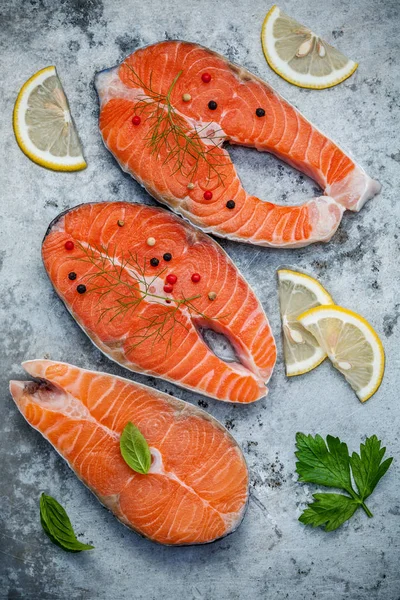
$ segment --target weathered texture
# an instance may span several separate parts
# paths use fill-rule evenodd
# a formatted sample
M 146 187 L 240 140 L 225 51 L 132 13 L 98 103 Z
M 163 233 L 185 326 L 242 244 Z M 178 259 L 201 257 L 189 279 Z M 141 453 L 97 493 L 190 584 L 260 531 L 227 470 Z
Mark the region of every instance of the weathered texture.
M 2 135 L 0 182 L 2 209 L 0 256 L 2 260 L 0 317 L 1 331 L 1 459 L 0 597 L 18 598 L 119 599 L 256 599 L 399 600 L 400 471 L 398 419 L 400 299 L 399 234 L 400 134 L 398 1 L 390 0 L 285 1 L 281 8 L 323 35 L 360 64 L 354 76 L 337 87 L 323 91 L 299 90 L 277 77 L 264 62 L 258 35 L 269 4 L 260 0 L 244 1 L 103 0 L 32 1 L 3 3 L 1 49 L 3 59 L 0 120 Z M 272 379 L 268 398 L 248 407 L 226 406 L 147 377 L 132 375 L 136 379 L 200 405 L 228 426 L 246 453 L 252 477 L 252 499 L 242 527 L 230 537 L 207 547 L 163 549 L 134 535 L 115 520 L 79 482 L 46 441 L 28 427 L 16 410 L 7 390 L 9 378 L 23 378 L 20 361 L 45 356 L 120 375 L 131 376 L 99 354 L 69 316 L 51 288 L 40 259 L 40 247 L 47 225 L 60 211 L 84 201 L 121 199 L 155 204 L 129 176 L 123 174 L 101 142 L 97 126 L 98 105 L 93 85 L 93 74 L 142 45 L 173 37 L 205 44 L 263 77 L 300 109 L 315 125 L 346 149 L 384 186 L 381 195 L 367 204 L 359 214 L 346 214 L 332 242 L 295 251 L 259 249 L 232 243 L 222 243 L 262 300 L 279 343 L 279 322 L 275 269 L 282 264 L 302 269 L 320 278 L 337 301 L 363 314 L 381 334 L 388 358 L 385 379 L 377 395 L 363 407 L 342 379 L 327 363 L 305 376 L 288 381 L 279 362 Z M 355 450 L 365 434 L 377 433 L 396 460 L 368 503 L 375 516 L 370 520 L 361 512 L 334 534 L 304 528 L 296 519 L 315 488 L 295 483 L 294 435 L 298 431 L 339 434 Z M 67 93 L 84 146 L 88 170 L 75 174 L 50 173 L 33 164 L 21 153 L 14 140 L 10 119 L 18 88 L 34 71 L 55 63 Z M 247 190 L 262 197 L 267 193 L 274 201 L 304 201 L 315 185 L 268 155 L 241 148 L 230 150 Z M 96 546 L 94 553 L 68 555 L 52 545 L 42 533 L 38 513 L 40 492 L 52 493 L 67 509 L 78 534 Z

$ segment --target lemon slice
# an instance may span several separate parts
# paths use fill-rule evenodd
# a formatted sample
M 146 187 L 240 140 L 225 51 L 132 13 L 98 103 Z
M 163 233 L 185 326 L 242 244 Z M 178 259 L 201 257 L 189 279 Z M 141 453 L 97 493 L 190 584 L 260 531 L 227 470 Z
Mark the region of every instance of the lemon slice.
M 313 369 L 321 363 L 326 357 L 326 353 L 320 346 L 314 336 L 304 329 L 297 319 L 300 314 L 314 307 L 324 304 L 334 304 L 331 297 L 318 281 L 305 274 L 286 269 L 279 269 L 278 273 L 279 295 L 283 334 L 283 346 L 286 370 L 287 376 L 300 375 Z
M 321 306 L 312 309 L 299 316 L 299 321 L 318 341 L 320 345 L 326 352 L 333 364 L 344 376 L 362 402 L 368 400 L 376 391 L 379 387 L 383 377 L 385 360 L 383 346 L 377 334 L 368 322 L 358 314 L 338 306 Z
M 274 5 L 266 16 L 262 27 L 261 38 L 264 55 L 271 68 L 279 75 L 287 81 L 299 87 L 318 89 L 322 89 L 334 86 L 351 76 L 359 65 L 348 58 L 323 40 L 316 34 L 287 15 Z
M 50 66 L 38 72 L 29 79 L 20 90 L 15 105 L 13 119 L 14 132 L 18 143 L 22 151 L 34 162 L 50 169 L 64 171 L 75 171 L 83 169 L 87 166 L 82 153 L 82 149 L 74 126 L 66 97 L 54 66 Z

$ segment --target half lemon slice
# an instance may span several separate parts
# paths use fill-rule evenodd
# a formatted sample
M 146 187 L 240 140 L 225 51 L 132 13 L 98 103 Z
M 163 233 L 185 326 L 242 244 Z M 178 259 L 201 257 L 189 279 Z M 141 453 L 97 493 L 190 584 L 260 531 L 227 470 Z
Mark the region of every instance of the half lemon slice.
M 380 385 L 383 377 L 385 360 L 383 346 L 377 334 L 368 322 L 361 316 L 347 309 L 337 306 L 321 306 L 312 309 L 300 315 L 298 319 L 302 326 L 308 330 L 317 340 L 326 353 L 336 369 L 342 373 L 357 395 L 361 402 L 365 402 L 376 392 Z
M 318 281 L 305 274 L 286 269 L 281 269 L 277 271 L 278 277 L 279 299 L 283 333 L 283 347 L 287 377 L 303 374 L 317 367 L 326 357 L 326 353 L 318 343 L 315 337 L 311 334 L 298 322 L 297 317 L 302 313 L 316 306 L 334 304 L 333 299 Z
M 309 29 L 284 13 L 275 4 L 266 16 L 262 28 L 261 37 L 263 50 L 266 60 L 273 70 L 287 81 L 297 86 L 306 88 L 323 89 L 337 85 L 352 75 L 357 68 L 358 64 L 348 58 Z
M 75 171 L 83 169 L 87 166 L 83 156 L 82 150 L 72 118 L 67 100 L 54 66 L 50 66 L 38 72 L 27 81 L 21 89 L 17 98 L 14 109 L 13 120 L 14 133 L 21 150 L 35 163 L 53 170 L 68 171 Z

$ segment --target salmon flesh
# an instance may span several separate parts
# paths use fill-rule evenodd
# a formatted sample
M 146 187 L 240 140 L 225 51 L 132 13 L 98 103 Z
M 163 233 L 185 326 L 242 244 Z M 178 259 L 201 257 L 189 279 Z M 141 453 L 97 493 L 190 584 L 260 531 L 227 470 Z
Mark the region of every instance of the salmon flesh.
M 168 545 L 185 545 L 211 542 L 232 532 L 238 527 L 244 515 L 248 497 L 248 473 L 246 463 L 238 444 L 220 423 L 205 412 L 183 401 L 142 385 L 111 375 L 85 370 L 68 364 L 44 360 L 33 360 L 23 363 L 23 368 L 38 381 L 10 381 L 10 390 L 17 407 L 28 422 L 46 438 L 66 461 L 78 477 L 120 521 L 140 534 L 156 542 Z M 145 437 L 150 448 L 152 463 L 147 475 L 136 473 L 126 464 L 120 453 L 120 436 L 128 421 L 137 426 Z
M 52 222 L 43 241 L 42 252 L 45 268 L 57 292 L 75 319 L 98 348 L 115 361 L 131 370 L 156 376 L 222 401 L 246 403 L 256 401 L 267 394 L 266 384 L 272 373 L 276 359 L 276 346 L 267 318 L 255 294 L 228 256 L 216 242 L 178 217 L 162 209 L 122 202 L 83 204 L 63 213 Z M 205 342 L 204 332 L 208 329 L 224 335 L 231 343 L 235 359 L 229 362 L 218 357 Z
M 336 230 L 346 209 L 357 211 L 381 189 L 379 183 L 373 180 L 340 148 L 316 128 L 266 83 L 243 68 L 235 65 L 222 56 L 196 44 L 179 41 L 166 41 L 137 50 L 117 66 L 97 73 L 95 83 L 100 101 L 100 130 L 105 144 L 123 169 L 134 177 L 152 196 L 207 232 L 234 240 L 271 247 L 300 247 L 315 242 L 329 240 Z M 321 187 L 325 195 L 311 199 L 299 206 L 282 206 L 252 196 L 243 188 L 231 159 L 223 146 L 225 142 L 247 146 L 269 152 L 310 177 Z

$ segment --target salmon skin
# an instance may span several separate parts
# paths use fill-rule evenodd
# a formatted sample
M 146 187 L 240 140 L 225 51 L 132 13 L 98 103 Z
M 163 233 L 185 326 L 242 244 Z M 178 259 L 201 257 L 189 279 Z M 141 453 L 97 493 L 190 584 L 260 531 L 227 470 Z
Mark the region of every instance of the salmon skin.
M 39 381 L 10 381 L 10 390 L 17 407 L 28 422 L 45 437 L 68 463 L 78 477 L 120 521 L 138 533 L 156 542 L 168 545 L 186 545 L 212 542 L 234 531 L 242 521 L 248 498 L 248 472 L 244 457 L 236 441 L 218 421 L 203 411 L 183 401 L 142 385 L 112 375 L 85 370 L 68 364 L 44 360 L 34 360 L 23 363 L 24 370 Z M 150 471 L 145 475 L 134 472 L 122 458 L 119 445 L 120 435 L 129 421 L 135 424 L 146 438 L 152 457 Z
M 217 399 L 229 402 L 250 403 L 266 395 L 266 385 L 272 373 L 276 358 L 276 345 L 266 316 L 254 293 L 222 248 L 208 236 L 163 209 L 122 202 L 83 204 L 63 213 L 51 223 L 43 242 L 42 253 L 45 268 L 57 292 L 75 319 L 99 349 L 112 359 L 130 370 L 153 375 Z M 211 329 L 226 336 L 230 341 L 237 356 L 237 361 L 227 362 L 218 357 L 204 341 L 203 329 Z
M 345 209 L 356 211 L 381 189 L 379 183 L 373 180 L 341 149 L 317 129 L 266 83 L 243 68 L 236 66 L 221 55 L 196 44 L 179 41 L 166 41 L 137 50 L 125 59 L 122 64 L 98 73 L 94 81 L 100 101 L 99 124 L 104 143 L 124 170 L 132 175 L 154 197 L 205 231 L 234 240 L 272 247 L 299 247 L 320 241 L 328 241 L 337 229 Z M 281 206 L 256 198 L 245 191 L 227 152 L 222 146 L 224 142 L 248 146 L 271 153 L 315 180 L 324 191 L 325 196 L 314 198 L 299 206 Z

